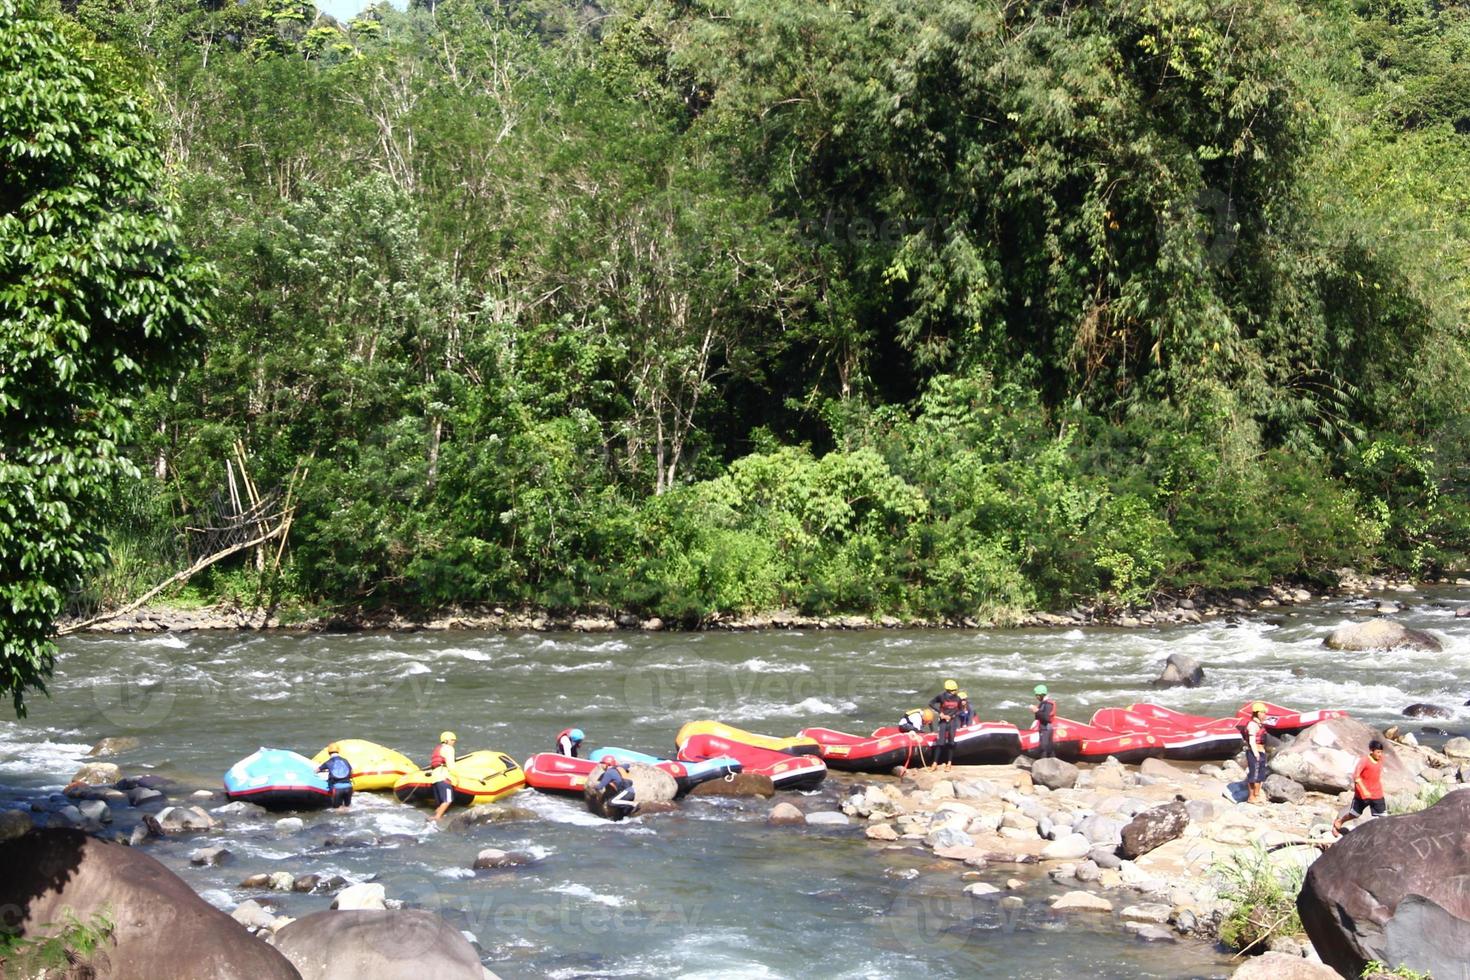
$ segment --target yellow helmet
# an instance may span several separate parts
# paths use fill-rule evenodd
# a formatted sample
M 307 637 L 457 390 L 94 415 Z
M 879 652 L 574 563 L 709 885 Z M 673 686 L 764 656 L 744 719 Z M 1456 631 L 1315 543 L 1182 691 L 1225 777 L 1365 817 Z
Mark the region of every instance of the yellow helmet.
M 958 691 L 958 697 L 963 700 L 968 700 L 968 696 L 967 692 L 963 691 Z
M 340 753 L 340 745 L 336 741 L 327 746 L 327 750 L 329 754 L 336 753 Z
M 1251 704 L 1250 709 L 1252 714 L 1259 713 L 1263 713 L 1268 710 L 1266 704 L 1260 701 L 1256 701 Z
M 952 679 L 944 681 L 944 691 L 957 691 L 958 687 L 957 682 Z
M 923 719 L 926 724 L 930 723 L 934 720 L 935 714 L 933 710 L 925 707 L 922 712 Z
M 453 742 L 457 741 L 457 737 L 453 731 L 444 731 L 440 733 L 439 740 L 441 742 Z

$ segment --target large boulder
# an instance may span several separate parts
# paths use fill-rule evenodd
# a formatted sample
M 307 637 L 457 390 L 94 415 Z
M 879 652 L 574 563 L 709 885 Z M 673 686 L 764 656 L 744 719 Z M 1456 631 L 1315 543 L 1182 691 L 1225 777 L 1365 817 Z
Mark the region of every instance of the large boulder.
M 634 785 L 634 800 L 638 805 L 638 812 L 647 812 L 653 805 L 671 803 L 678 794 L 677 782 L 668 773 L 648 765 L 635 764 L 628 767 L 628 773 Z M 609 808 L 605 806 L 601 793 L 594 791 L 595 783 L 601 777 L 603 770 L 600 766 L 590 773 L 584 791 L 584 798 L 590 811 L 598 815 L 617 820 L 629 815 L 626 809 L 619 807 Z
M 1257 957 L 1251 957 L 1231 975 L 1231 980 L 1341 980 L 1337 972 L 1321 964 L 1309 961 L 1300 956 L 1284 952 L 1267 952 Z
M 1401 901 L 1386 926 L 1388 962 L 1430 977 L 1451 977 L 1464 974 L 1470 945 L 1470 919 L 1453 913 L 1430 899 L 1417 895 L 1408 895 Z
M 1033 783 L 1052 789 L 1072 788 L 1075 784 L 1079 774 L 1078 767 L 1066 761 L 1054 758 L 1044 758 L 1034 760 L 1031 772 Z
M 1333 631 L 1322 643 L 1330 649 L 1354 651 L 1408 649 L 1436 652 L 1442 651 L 1442 645 L 1438 639 L 1425 631 L 1408 628 L 1397 622 L 1386 619 L 1375 619 L 1365 622 L 1345 625 Z
M 693 797 L 703 796 L 736 797 L 759 797 L 768 798 L 774 795 L 775 787 L 770 777 L 764 774 L 740 772 L 723 779 L 712 779 L 696 785 L 687 795 Z
M 44 935 L 47 924 L 64 922 L 69 913 L 86 923 L 105 911 L 114 925 L 111 939 L 101 951 L 107 962 L 100 977 L 145 977 L 160 980 L 298 980 L 301 976 L 282 954 L 255 939 L 231 917 L 199 898 L 190 886 L 150 856 L 122 845 L 100 841 L 75 830 L 36 830 L 0 844 L 0 907 L 7 910 L 6 926 L 16 926 L 22 936 Z
M 85 764 L 73 775 L 71 783 L 92 786 L 110 785 L 116 783 L 121 776 L 119 767 L 110 763 L 93 762 Z
M 1197 687 L 1204 681 L 1204 672 L 1201 664 L 1195 658 L 1179 653 L 1171 653 L 1160 676 L 1152 683 L 1156 687 Z
M 1305 730 L 1290 744 L 1277 751 L 1269 763 L 1270 770 L 1296 782 L 1311 791 L 1335 793 L 1351 789 L 1352 775 L 1359 761 L 1367 755 L 1370 740 L 1381 737 L 1380 733 L 1363 723 L 1350 718 L 1337 718 L 1324 721 Z M 1394 743 L 1386 742 L 1382 783 L 1388 796 L 1417 793 L 1419 783 L 1399 755 Z
M 1125 858 L 1131 860 L 1177 838 L 1183 833 L 1189 822 L 1188 812 L 1183 802 L 1173 802 L 1140 813 L 1122 829 L 1119 853 Z
M 1451 947 L 1457 969 L 1444 973 L 1428 965 L 1447 939 L 1470 931 L 1470 892 L 1462 886 L 1470 877 L 1470 792 L 1456 791 L 1422 812 L 1373 820 L 1357 828 L 1327 850 L 1309 869 L 1297 903 L 1304 927 L 1323 961 L 1346 976 L 1358 976 L 1369 961 L 1378 960 L 1392 966 L 1405 965 L 1416 970 L 1434 970 L 1434 976 L 1456 976 L 1464 961 L 1464 946 Z M 1410 952 L 1421 948 L 1424 959 L 1416 963 Z M 1426 901 L 1404 904 L 1411 895 Z M 1402 907 L 1405 916 L 1390 927 Z
M 403 910 L 385 911 L 322 911 L 303 916 L 276 931 L 273 943 L 305 980 L 367 980 L 483 980 L 484 972 L 475 950 L 459 931 L 430 910 Z

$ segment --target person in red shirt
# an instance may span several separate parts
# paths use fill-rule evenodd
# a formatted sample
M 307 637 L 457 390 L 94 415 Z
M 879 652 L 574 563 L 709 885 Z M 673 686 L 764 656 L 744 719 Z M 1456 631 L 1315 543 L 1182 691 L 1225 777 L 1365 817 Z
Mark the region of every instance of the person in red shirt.
M 1354 798 L 1347 811 L 1337 817 L 1332 828 L 1334 836 L 1341 836 L 1343 823 L 1348 819 L 1360 816 L 1365 809 L 1370 809 L 1374 816 L 1382 816 L 1387 812 L 1382 785 L 1382 768 L 1385 746 L 1380 740 L 1375 739 L 1369 742 L 1369 755 L 1359 762 L 1354 772 Z

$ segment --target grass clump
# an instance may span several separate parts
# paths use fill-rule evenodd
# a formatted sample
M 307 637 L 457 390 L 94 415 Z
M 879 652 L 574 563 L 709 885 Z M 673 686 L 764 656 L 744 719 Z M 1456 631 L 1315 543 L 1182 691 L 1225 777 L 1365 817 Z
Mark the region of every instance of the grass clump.
M 80 920 L 69 908 L 61 924 L 47 923 L 40 927 L 41 935 L 23 936 L 16 932 L 0 933 L 0 977 L 26 977 L 32 980 L 93 980 L 107 964 L 103 948 L 112 938 L 115 925 L 109 912 L 105 910 L 85 921 Z
M 1295 904 L 1305 875 L 1305 868 L 1300 865 L 1276 866 L 1265 849 L 1258 843 L 1252 850 L 1233 853 L 1228 859 L 1216 863 L 1211 873 L 1220 881 L 1220 895 L 1227 907 L 1219 929 L 1220 939 L 1234 949 L 1245 951 L 1267 944 L 1273 937 L 1302 935 L 1304 931 Z

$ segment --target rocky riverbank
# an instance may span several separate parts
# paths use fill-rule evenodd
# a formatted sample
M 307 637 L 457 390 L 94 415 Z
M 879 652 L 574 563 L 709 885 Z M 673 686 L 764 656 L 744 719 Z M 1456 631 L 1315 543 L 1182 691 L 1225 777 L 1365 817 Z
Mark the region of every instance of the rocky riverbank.
M 1336 589 L 1309 588 L 1300 584 L 1278 584 L 1245 590 L 1203 590 L 1184 595 L 1159 594 L 1146 606 L 1129 608 L 1083 605 L 1061 612 L 1031 611 L 997 623 L 972 617 L 921 619 L 858 615 L 812 616 L 789 609 L 739 615 L 716 613 L 691 626 L 628 613 L 589 612 L 559 615 L 536 609 L 509 610 L 503 607 L 452 608 L 434 613 L 410 613 L 387 610 L 343 612 L 315 615 L 284 615 L 276 611 L 227 607 L 176 607 L 163 602 L 84 627 L 91 632 L 114 633 L 276 629 L 305 631 L 344 630 L 454 630 L 615 632 L 621 630 L 659 631 L 675 628 L 740 631 L 774 629 L 969 629 L 1007 627 L 1108 626 L 1131 628 L 1170 624 L 1196 624 L 1215 618 L 1300 605 L 1325 597 L 1414 592 L 1428 584 L 1470 586 L 1470 577 L 1435 583 L 1420 583 L 1362 575 L 1350 569 L 1338 569 Z M 1401 605 L 1385 598 L 1364 611 L 1385 616 L 1401 610 Z M 80 619 L 58 623 L 64 633 L 77 629 Z

